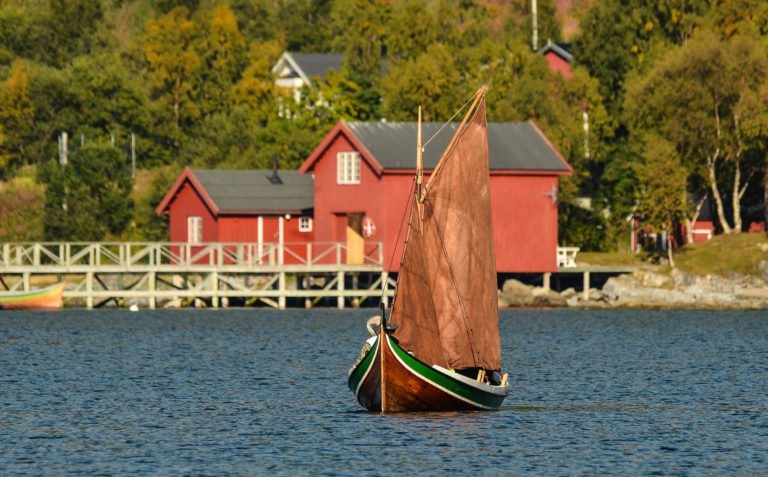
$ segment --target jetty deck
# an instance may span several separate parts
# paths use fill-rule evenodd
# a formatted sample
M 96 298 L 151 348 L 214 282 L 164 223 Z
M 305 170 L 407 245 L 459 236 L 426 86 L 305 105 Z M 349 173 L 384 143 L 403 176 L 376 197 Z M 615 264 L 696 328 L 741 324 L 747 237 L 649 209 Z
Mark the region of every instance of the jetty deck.
M 343 243 L 203 243 L 197 244 L 162 242 L 37 242 L 33 243 L 4 243 L 0 249 L 0 286 L 12 290 L 30 290 L 33 281 L 53 281 L 65 279 L 68 285 L 64 293 L 65 302 L 81 303 L 88 308 L 103 306 L 111 302 L 122 306 L 129 302 L 155 309 L 160 302 L 182 304 L 201 299 L 207 306 L 218 307 L 233 304 L 252 305 L 258 302 L 277 308 L 285 308 L 289 300 L 301 300 L 306 308 L 322 302 L 334 301 L 337 307 L 368 305 L 375 306 L 383 296 L 386 305 L 394 290 L 394 282 L 383 267 L 382 246 L 380 242 L 366 242 L 361 250 L 351 250 Z

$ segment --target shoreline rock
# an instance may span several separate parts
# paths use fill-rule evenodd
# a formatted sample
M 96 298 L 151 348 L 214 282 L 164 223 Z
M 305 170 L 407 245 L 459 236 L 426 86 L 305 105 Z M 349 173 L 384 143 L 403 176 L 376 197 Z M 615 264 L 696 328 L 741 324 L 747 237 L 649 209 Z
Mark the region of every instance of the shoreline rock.
M 736 309 L 768 309 L 768 262 L 762 262 L 761 272 L 765 271 L 762 278 L 734 274 L 728 277 L 707 275 L 703 276 L 686 273 L 675 269 L 668 275 L 646 270 L 639 270 L 629 274 L 619 275 L 608 279 L 602 289 L 589 289 L 589 299 L 585 300 L 583 292 L 568 288 L 560 293 L 540 287 L 530 286 L 513 279 L 507 280 L 499 292 L 499 307 L 586 308 L 621 308 Z

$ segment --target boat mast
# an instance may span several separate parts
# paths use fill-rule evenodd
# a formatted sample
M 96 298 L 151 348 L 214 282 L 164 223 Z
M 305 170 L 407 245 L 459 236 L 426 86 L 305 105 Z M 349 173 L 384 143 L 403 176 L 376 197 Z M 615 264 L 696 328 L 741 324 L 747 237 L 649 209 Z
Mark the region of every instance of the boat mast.
M 422 147 L 422 108 L 420 104 L 418 111 L 417 141 L 416 173 L 416 184 L 417 196 L 420 204 L 423 200 L 421 193 L 421 188 L 423 180 Z

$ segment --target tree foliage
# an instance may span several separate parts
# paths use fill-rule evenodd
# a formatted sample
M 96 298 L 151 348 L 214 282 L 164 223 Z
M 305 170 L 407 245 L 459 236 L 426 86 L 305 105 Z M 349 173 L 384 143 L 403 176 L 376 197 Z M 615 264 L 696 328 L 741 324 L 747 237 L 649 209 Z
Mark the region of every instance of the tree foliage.
M 42 0 L 33 2 L 0 2 L 0 178 L 7 180 L 29 167 L 37 167 L 44 182 L 48 237 L 104 238 L 108 236 L 163 237 L 165 220 L 154 216 L 150 202 L 163 196 L 164 178 L 189 165 L 214 168 L 268 167 L 274 154 L 285 168 L 298 166 L 338 120 L 413 120 L 421 104 L 425 120 L 446 122 L 477 88 L 486 84 L 489 121 L 534 121 L 573 168 L 573 176 L 560 178 L 559 200 L 561 241 L 592 249 L 611 248 L 640 204 L 653 199 L 641 188 L 649 165 L 671 144 L 688 194 L 721 202 L 720 228 L 741 230 L 742 202 L 751 211 L 765 194 L 768 127 L 765 78 L 768 46 L 768 3 L 758 0 L 590 0 L 574 38 L 563 38 L 559 18 L 561 1 L 538 0 L 538 47 L 549 41 L 573 41 L 574 62 L 570 79 L 551 71 L 545 59 L 532 50 L 531 1 L 490 2 L 474 0 L 126 0 Z M 92 173 L 73 162 L 63 171 L 55 165 L 63 132 L 89 162 L 128 168 L 133 133 L 141 182 L 135 212 L 129 221 L 109 194 L 93 192 L 69 175 Z M 299 104 L 277 85 L 271 70 L 283 51 L 344 53 L 343 65 L 302 90 Z M 68 207 L 84 207 L 115 215 L 114 223 L 81 224 Z
M 130 172 L 121 153 L 111 146 L 102 144 L 88 144 L 75 150 L 69 157 L 68 163 L 64 166 L 52 160 L 41 169 L 41 181 L 47 186 L 44 217 L 44 236 L 49 240 L 92 241 L 100 240 L 109 235 L 120 235 L 128 225 L 131 217 L 132 201 L 129 196 L 133 185 Z

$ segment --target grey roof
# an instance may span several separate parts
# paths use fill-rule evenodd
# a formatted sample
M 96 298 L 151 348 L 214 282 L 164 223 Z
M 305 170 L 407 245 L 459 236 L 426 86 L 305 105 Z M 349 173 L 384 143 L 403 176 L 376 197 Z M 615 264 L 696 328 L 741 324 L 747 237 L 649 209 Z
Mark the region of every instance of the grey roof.
M 305 73 L 308 77 L 312 78 L 316 76 L 324 77 L 330 69 L 339 70 L 344 59 L 344 54 L 309 54 L 291 53 L 292 58 Z
M 568 62 L 572 62 L 571 43 L 555 43 L 549 42 L 535 53 L 542 55 L 550 51 L 554 52 L 556 54 Z
M 328 71 L 332 69 L 339 70 L 344 59 L 344 54 L 317 54 L 313 53 L 307 54 L 284 52 L 279 62 L 272 69 L 273 73 L 278 71 L 286 62 L 292 73 L 286 77 L 301 77 L 305 82 L 310 83 L 314 77 L 325 77 Z
M 313 208 L 314 194 L 314 180 L 311 174 L 303 175 L 295 170 L 279 170 L 278 174 L 283 184 L 272 184 L 269 179 L 272 175 L 272 170 L 190 170 L 201 184 L 215 205 L 219 208 L 220 214 L 252 213 L 256 212 L 275 213 L 295 213 L 309 211 Z
M 565 172 L 569 171 L 568 167 L 534 126 L 528 122 L 523 123 L 488 123 L 489 160 L 491 170 L 519 170 Z M 415 164 L 417 133 L 417 122 L 344 122 L 345 126 L 358 138 L 384 169 L 415 169 Z M 433 169 L 460 123 L 448 123 L 442 132 L 427 146 L 426 142 L 441 128 L 442 123 L 422 123 L 422 140 L 425 145 L 423 156 L 424 169 Z

